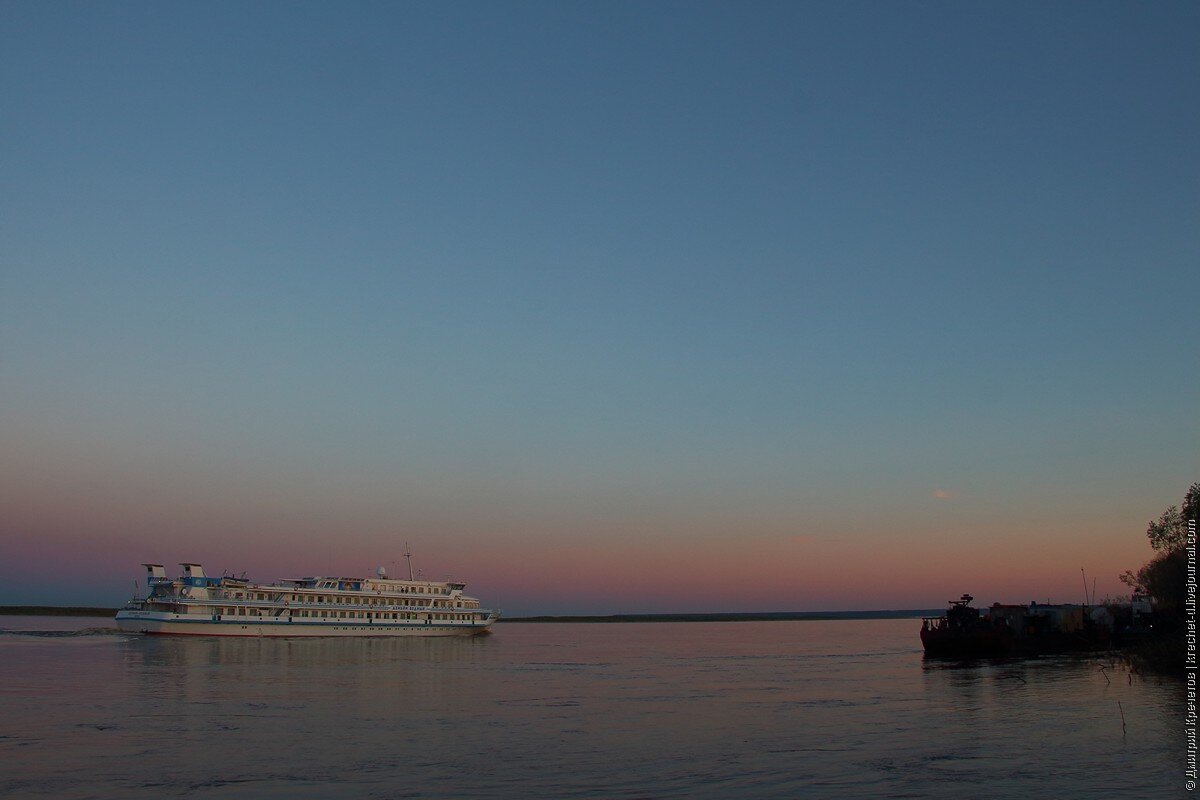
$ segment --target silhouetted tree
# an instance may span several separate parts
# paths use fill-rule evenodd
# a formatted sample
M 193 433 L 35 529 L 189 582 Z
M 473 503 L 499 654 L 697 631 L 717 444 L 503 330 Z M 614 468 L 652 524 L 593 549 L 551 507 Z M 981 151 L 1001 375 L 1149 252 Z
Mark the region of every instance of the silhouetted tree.
M 1180 549 L 1161 554 L 1150 561 L 1137 572 L 1132 587 L 1153 598 L 1156 611 L 1173 621 L 1183 618 L 1186 595 L 1186 575 L 1187 559 L 1185 550 Z M 1129 585 L 1128 580 L 1122 575 L 1123 580 Z
M 1185 635 L 1188 553 L 1188 520 L 1196 520 L 1200 510 L 1200 482 L 1191 485 L 1186 493 L 1181 510 L 1172 505 L 1157 519 L 1148 523 L 1147 536 L 1157 555 L 1137 572 L 1127 571 L 1119 577 L 1136 591 L 1149 595 L 1153 600 L 1155 612 L 1154 635 L 1139 642 L 1130 653 L 1133 663 L 1149 670 L 1174 673 L 1182 671 L 1186 662 L 1186 639 Z
M 1200 520 L 1200 482 L 1192 484 L 1185 496 L 1183 503 L 1182 512 L 1185 528 L 1188 520 L 1196 521 Z
M 1146 594 L 1154 599 L 1157 611 L 1173 619 L 1177 618 L 1181 621 L 1184 613 L 1186 594 L 1187 542 L 1188 520 L 1196 520 L 1200 509 L 1200 481 L 1190 486 L 1185 496 L 1182 509 L 1172 505 L 1157 519 L 1148 524 L 1146 535 L 1158 555 L 1135 573 L 1127 571 L 1120 576 L 1121 580 L 1136 591 Z

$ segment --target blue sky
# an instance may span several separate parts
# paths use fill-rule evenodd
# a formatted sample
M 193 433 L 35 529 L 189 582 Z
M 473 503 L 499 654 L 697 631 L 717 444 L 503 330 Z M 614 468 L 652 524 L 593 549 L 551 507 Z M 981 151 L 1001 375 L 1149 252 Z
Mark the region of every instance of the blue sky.
M 51 554 L 76 553 L 81 600 L 105 600 L 141 560 L 231 559 L 265 578 L 293 570 L 373 563 L 404 538 L 525 611 L 734 610 L 741 597 L 692 595 L 738 541 L 737 576 L 770 575 L 755 607 L 845 607 L 858 601 L 850 589 L 795 589 L 831 571 L 879 605 L 938 604 L 967 580 L 1000 590 L 1026 579 L 1020 557 L 981 569 L 989 552 L 1048 546 L 1039 585 L 1074 586 L 1082 560 L 1107 577 L 1146 559 L 1143 526 L 1198 478 L 1195 273 L 1200 247 L 1199 83 L 1196 4 L 1034 3 L 353 3 L 8 3 L 0 11 L 0 175 L 0 574 L 0 602 L 19 602 L 41 591 L 24 578 Z M 650 574 L 606 596 L 604 572 L 637 561 L 671 567 L 680 584 L 664 596 Z M 578 595 L 532 576 L 505 578 L 544 559 L 577 578 Z M 964 549 L 938 572 L 903 568 L 951 542 Z

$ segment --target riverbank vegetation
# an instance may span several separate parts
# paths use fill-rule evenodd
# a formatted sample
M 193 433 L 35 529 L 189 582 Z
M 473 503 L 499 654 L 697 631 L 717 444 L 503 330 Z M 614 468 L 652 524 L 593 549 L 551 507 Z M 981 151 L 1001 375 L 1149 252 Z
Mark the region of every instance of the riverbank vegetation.
M 1151 632 L 1131 652 L 1131 657 L 1137 665 L 1158 671 L 1181 672 L 1185 667 L 1188 599 L 1188 573 L 1189 559 L 1195 564 L 1195 540 L 1189 541 L 1189 520 L 1194 537 L 1196 520 L 1200 514 L 1200 482 L 1192 484 L 1186 493 L 1181 507 L 1171 506 L 1157 519 L 1148 524 L 1146 535 L 1156 555 L 1136 572 L 1126 571 L 1119 578 L 1136 593 L 1149 597 L 1153 605 L 1153 620 Z

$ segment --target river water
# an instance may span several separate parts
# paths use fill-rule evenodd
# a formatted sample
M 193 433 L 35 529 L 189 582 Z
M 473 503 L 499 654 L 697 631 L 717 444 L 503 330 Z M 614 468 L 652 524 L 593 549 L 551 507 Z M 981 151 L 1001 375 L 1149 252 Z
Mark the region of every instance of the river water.
M 109 798 L 956 798 L 1183 797 L 1184 791 L 1183 683 L 1134 673 L 1103 658 L 1060 658 L 1004 663 L 929 663 L 920 652 L 917 620 L 584 624 L 497 624 L 492 635 L 461 639 L 256 639 L 144 637 L 118 633 L 106 619 L 0 617 L 0 797 Z

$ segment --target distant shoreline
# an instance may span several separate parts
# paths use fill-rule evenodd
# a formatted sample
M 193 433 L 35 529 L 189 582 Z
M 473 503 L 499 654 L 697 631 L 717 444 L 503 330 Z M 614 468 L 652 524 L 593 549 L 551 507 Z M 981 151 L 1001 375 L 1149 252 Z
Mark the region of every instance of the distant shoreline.
M 506 623 L 619 623 L 797 621 L 895 619 L 907 619 L 941 615 L 942 610 L 889 610 L 822 612 L 765 612 L 645 614 L 585 615 L 544 615 L 517 617 L 501 617 L 497 622 Z M 116 608 L 41 606 L 0 606 L 0 615 L 43 616 L 81 616 L 110 617 L 116 614 Z
M 86 607 L 68 606 L 64 607 L 58 606 L 0 606 L 0 615 L 45 616 L 115 616 L 118 609 L 114 608 Z
M 712 613 L 638 614 L 595 615 L 567 615 L 561 616 L 547 615 L 520 617 L 501 617 L 497 623 L 635 623 L 658 622 L 733 622 L 756 621 L 813 621 L 891 619 L 910 619 L 941 615 L 943 610 L 888 610 L 821 612 L 758 612 Z

